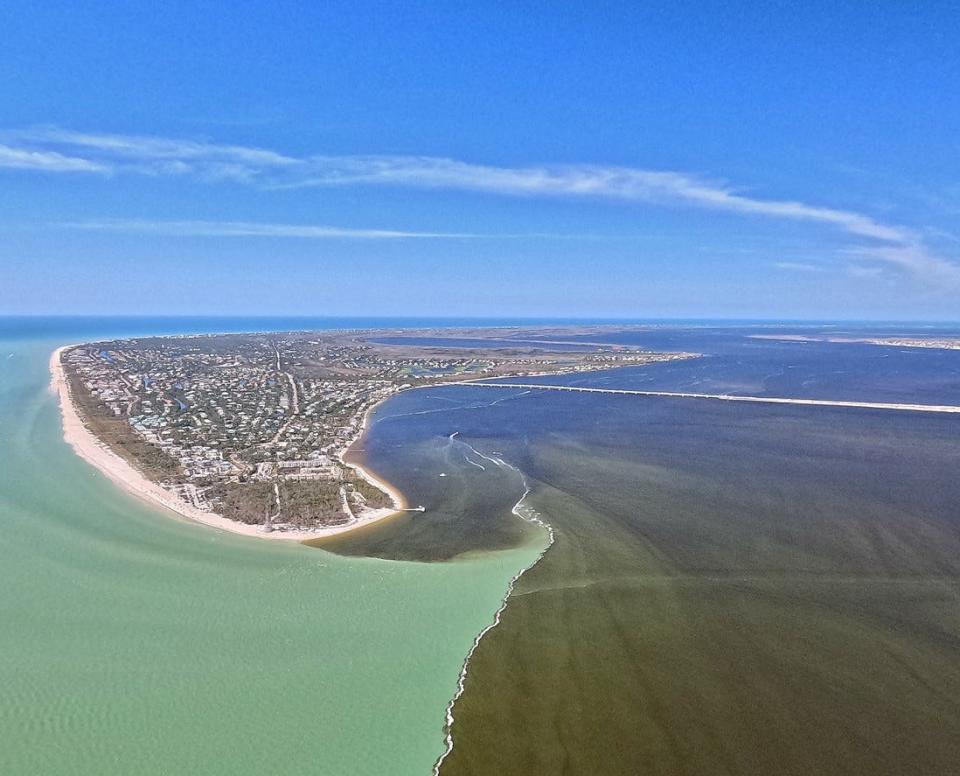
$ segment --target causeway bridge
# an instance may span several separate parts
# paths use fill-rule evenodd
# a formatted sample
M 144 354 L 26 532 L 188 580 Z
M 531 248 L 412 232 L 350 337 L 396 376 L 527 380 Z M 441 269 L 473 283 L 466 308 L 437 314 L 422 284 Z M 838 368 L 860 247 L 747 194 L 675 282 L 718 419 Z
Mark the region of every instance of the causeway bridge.
M 514 382 L 493 382 L 468 381 L 445 382 L 444 385 L 462 385 L 498 389 L 516 389 L 539 390 L 634 396 L 660 397 L 680 399 L 691 399 L 754 403 L 833 407 L 919 412 L 960 414 L 960 405 L 939 405 L 850 401 L 797 398 L 765 397 L 725 394 L 716 394 L 689 392 L 650 391 L 644 390 L 605 388 Z

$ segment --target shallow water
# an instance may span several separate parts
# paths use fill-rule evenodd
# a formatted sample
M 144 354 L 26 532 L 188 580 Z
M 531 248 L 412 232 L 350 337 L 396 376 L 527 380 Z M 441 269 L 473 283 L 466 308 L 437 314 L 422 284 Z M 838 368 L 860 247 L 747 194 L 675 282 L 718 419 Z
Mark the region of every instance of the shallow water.
M 443 714 L 474 635 L 489 623 L 511 576 L 535 555 L 535 545 L 447 564 L 423 564 L 341 557 L 304 546 L 237 537 L 172 519 L 124 495 L 73 453 L 62 440 L 55 398 L 47 391 L 49 352 L 63 342 L 136 333 L 128 326 L 75 327 L 60 321 L 18 337 L 9 325 L 0 344 L 0 773 L 9 774 L 425 774 L 443 749 Z

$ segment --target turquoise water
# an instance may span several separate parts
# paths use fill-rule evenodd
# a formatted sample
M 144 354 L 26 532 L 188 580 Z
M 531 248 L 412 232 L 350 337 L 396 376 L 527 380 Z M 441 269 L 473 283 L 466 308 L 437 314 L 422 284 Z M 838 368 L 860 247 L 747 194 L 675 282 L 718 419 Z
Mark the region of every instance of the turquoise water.
M 441 752 L 443 713 L 474 635 L 491 620 L 512 575 L 534 557 L 539 545 L 439 565 L 341 557 L 320 550 L 229 535 L 169 518 L 125 495 L 74 454 L 62 440 L 55 398 L 48 391 L 47 357 L 56 345 L 96 336 L 120 336 L 150 329 L 144 323 L 66 322 L 19 324 L 6 321 L 0 337 L 0 774 L 424 774 Z

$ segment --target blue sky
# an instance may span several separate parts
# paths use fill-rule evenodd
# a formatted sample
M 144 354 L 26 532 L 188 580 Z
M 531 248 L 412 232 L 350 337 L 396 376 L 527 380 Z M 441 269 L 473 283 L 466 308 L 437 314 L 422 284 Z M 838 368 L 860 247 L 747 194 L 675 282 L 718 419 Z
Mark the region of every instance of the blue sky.
M 960 12 L 949 3 L 621 3 L 489 3 L 458 10 L 454 4 L 276 3 L 100 3 L 96 6 L 4 3 L 0 20 L 0 313 L 415 315 L 960 319 Z

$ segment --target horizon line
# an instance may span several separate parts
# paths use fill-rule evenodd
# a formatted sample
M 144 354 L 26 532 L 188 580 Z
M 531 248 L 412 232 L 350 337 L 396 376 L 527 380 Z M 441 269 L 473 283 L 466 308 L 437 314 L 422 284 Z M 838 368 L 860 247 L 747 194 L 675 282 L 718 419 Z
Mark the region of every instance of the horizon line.
M 736 322 L 748 324 L 845 324 L 858 323 L 881 324 L 960 324 L 960 319 L 896 318 L 865 318 L 861 317 L 837 318 L 793 317 L 776 318 L 748 316 L 656 316 L 644 317 L 575 315 L 571 316 L 543 315 L 450 315 L 370 314 L 256 313 L 245 314 L 241 313 L 117 313 L 109 314 L 87 313 L 0 313 L 0 320 L 29 318 L 64 319 L 80 318 L 106 320 L 113 319 L 236 319 L 339 320 L 480 321 L 503 321 L 507 320 L 528 321 L 597 323 L 602 322 L 616 323 L 707 322 Z

